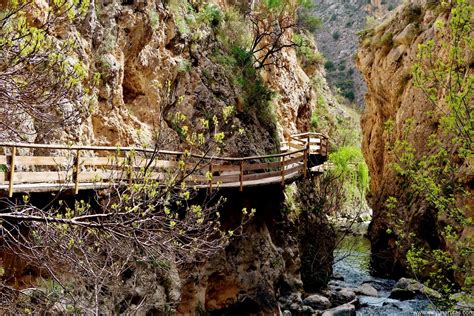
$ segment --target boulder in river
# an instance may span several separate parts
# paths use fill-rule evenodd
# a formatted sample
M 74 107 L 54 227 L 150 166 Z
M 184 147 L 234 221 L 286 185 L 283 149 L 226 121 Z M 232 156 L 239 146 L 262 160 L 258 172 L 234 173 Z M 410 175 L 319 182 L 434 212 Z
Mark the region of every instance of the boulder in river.
M 303 304 L 312 307 L 313 309 L 322 310 L 329 309 L 327 308 L 331 307 L 331 303 L 329 299 L 324 296 L 318 294 L 314 294 L 307 297 L 303 300 Z
M 364 283 L 356 289 L 355 288 L 355 293 L 361 295 L 368 296 L 379 297 L 378 292 L 374 287 L 367 283 Z
M 389 297 L 395 299 L 404 300 L 416 298 L 415 297 L 420 294 L 435 299 L 440 299 L 442 294 L 428 287 L 413 279 L 405 278 L 401 278 L 395 285 L 391 292 Z
M 336 272 L 335 271 L 331 277 L 332 280 L 343 281 L 344 281 L 344 276 L 341 274 Z
M 323 316 L 355 316 L 356 314 L 356 308 L 354 304 L 348 303 L 347 303 L 325 311 L 322 315 Z
M 336 306 L 348 303 L 356 299 L 356 294 L 351 289 L 347 288 L 341 288 L 340 290 L 332 291 L 331 292 L 331 297 L 330 297 L 332 304 L 332 306 Z

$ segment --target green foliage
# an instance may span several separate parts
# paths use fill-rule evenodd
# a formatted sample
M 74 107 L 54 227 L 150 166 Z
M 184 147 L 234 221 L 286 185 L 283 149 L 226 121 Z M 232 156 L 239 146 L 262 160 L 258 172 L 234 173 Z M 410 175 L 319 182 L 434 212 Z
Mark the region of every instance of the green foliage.
M 321 19 L 315 15 L 313 11 L 315 6 L 313 2 L 309 0 L 299 0 L 298 18 L 297 22 L 300 27 L 307 30 L 312 33 L 316 32 L 318 30 L 322 27 L 323 23 Z
M 218 6 L 211 4 L 206 4 L 204 8 L 199 12 L 198 16 L 198 20 L 204 21 L 207 24 L 215 28 L 219 26 L 222 22 L 224 18 L 224 16 L 222 12 Z
M 160 22 L 158 13 L 156 11 L 150 10 L 149 12 L 148 10 L 148 15 L 150 23 L 152 30 L 156 31 L 158 27 L 159 23 Z
M 183 1 L 171 0 L 168 3 L 168 7 L 173 14 L 176 26 L 181 36 L 185 38 L 191 38 L 192 41 L 197 41 L 201 40 L 201 33 L 204 28 L 208 27 L 216 29 L 220 26 L 224 19 L 224 15 L 218 6 L 209 3 L 200 7 L 191 5 L 187 0 Z
M 304 68 L 306 65 L 319 65 L 324 64 L 325 60 L 323 56 L 318 52 L 317 52 L 314 44 L 311 39 L 309 34 L 303 32 L 301 33 L 295 33 L 293 36 L 293 41 L 296 45 L 296 49 L 297 55 Z
M 393 35 L 393 33 L 389 32 L 385 32 L 379 40 L 374 42 L 373 45 L 378 48 L 385 46 L 389 46 L 392 45 Z
M 223 21 L 217 31 L 220 46 L 211 57 L 213 61 L 222 65 L 225 70 L 227 76 L 233 83 L 237 87 L 241 90 L 241 96 L 243 100 L 243 113 L 248 117 L 254 117 L 262 123 L 268 129 L 273 130 L 276 122 L 275 113 L 271 101 L 275 94 L 265 85 L 258 71 L 254 66 L 254 57 L 252 52 L 248 49 L 250 42 L 249 36 L 242 35 L 242 31 L 236 28 L 246 28 L 245 19 L 237 10 L 231 9 L 225 12 Z M 268 5 L 278 5 L 273 2 Z
M 190 61 L 186 59 L 181 59 L 179 62 L 179 66 L 178 68 L 179 72 L 188 72 L 190 71 L 192 66 Z
M 350 146 L 352 147 L 343 147 L 329 155 L 329 160 L 333 165 L 333 169 L 331 172 L 340 175 L 350 198 L 355 197 L 361 199 L 364 197 L 369 185 L 369 179 L 368 168 L 364 159 L 360 148 Z
M 56 20 L 72 21 L 81 18 L 88 9 L 89 1 L 69 0 L 61 0 L 53 1 L 47 8 L 47 16 L 43 13 L 29 1 L 21 0 L 3 3 L 0 18 L 0 71 L 2 75 L 0 79 L 0 103 L 5 104 L 4 109 L 0 109 L 0 117 L 10 119 L 8 123 L 2 121 L 0 125 L 8 125 L 5 132 L 11 139 L 24 139 L 27 132 L 31 134 L 31 130 L 26 131 L 22 130 L 22 120 L 33 120 L 37 134 L 46 134 L 52 132 L 53 127 L 73 125 L 81 121 L 90 111 L 89 107 L 92 100 L 90 93 L 94 86 L 86 83 L 92 75 L 88 73 L 86 65 L 80 60 L 75 38 L 59 39 L 52 35 L 48 26 Z M 39 23 L 32 23 L 34 18 L 38 19 Z M 0 131 L 3 132 L 4 127 L 0 126 Z
M 326 70 L 328 71 L 332 71 L 335 70 L 335 67 L 333 62 L 329 60 L 327 61 L 326 61 L 324 65 Z
M 341 35 L 340 34 L 338 31 L 336 31 L 332 33 L 332 36 L 334 40 L 338 40 L 339 39 Z
M 264 0 L 263 3 L 268 9 L 273 10 L 280 9 L 285 5 L 285 1 L 283 0 Z

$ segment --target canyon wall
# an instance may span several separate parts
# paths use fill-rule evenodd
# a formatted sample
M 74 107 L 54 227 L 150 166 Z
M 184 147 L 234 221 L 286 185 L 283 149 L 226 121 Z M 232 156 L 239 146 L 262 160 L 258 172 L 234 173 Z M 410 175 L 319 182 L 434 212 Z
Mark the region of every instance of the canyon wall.
M 447 223 L 446 219 L 441 218 L 425 199 L 413 198 L 413 191 L 396 174 L 391 164 L 398 158 L 391 149 L 395 141 L 406 137 L 420 157 L 431 152 L 428 140 L 431 134 L 441 135 L 439 125 L 432 120 L 433 107 L 422 90 L 414 86 L 413 71 L 412 67 L 417 61 L 418 45 L 430 40 L 443 41 L 443 34 L 435 25 L 440 22 L 446 24 L 450 17 L 450 10 L 441 8 L 440 2 L 416 0 L 405 3 L 395 11 L 391 17 L 362 35 L 356 62 L 368 85 L 365 108 L 361 123 L 363 131 L 363 151 L 370 170 L 371 181 L 369 201 L 375 213 L 369 231 L 373 254 L 372 261 L 375 272 L 392 276 L 402 275 L 407 272 L 406 247 L 401 247 L 397 240 L 398 236 L 391 230 L 402 219 L 405 234 L 414 233 L 419 243 L 430 249 L 446 248 L 446 242 L 440 232 Z M 406 203 L 403 210 L 399 210 L 397 214 L 390 216 L 387 201 L 388 197 L 394 197 Z M 467 184 L 472 180 L 472 172 L 460 166 L 457 175 L 461 181 Z M 461 227 L 461 236 L 472 234 L 472 226 Z M 452 150 L 452 143 L 440 135 L 447 150 Z M 441 56 L 448 53 L 438 48 L 434 56 Z M 467 63 L 472 63 L 472 56 L 467 56 Z M 413 122 L 413 127 L 407 130 L 408 122 Z

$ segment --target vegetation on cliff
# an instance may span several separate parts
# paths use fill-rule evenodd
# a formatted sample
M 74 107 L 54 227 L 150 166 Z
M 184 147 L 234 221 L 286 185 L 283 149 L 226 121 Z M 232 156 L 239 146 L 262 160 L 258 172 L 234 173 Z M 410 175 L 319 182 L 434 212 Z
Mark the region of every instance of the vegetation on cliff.
M 92 102 L 90 94 L 98 77 L 87 73 L 85 66 L 76 52 L 77 47 L 74 39 L 67 39 L 61 40 L 51 35 L 51 30 L 58 27 L 62 23 L 70 23 L 76 18 L 84 15 L 88 7 L 87 1 L 59 1 L 49 8 L 47 12 L 39 10 L 33 13 L 27 10 L 31 4 L 27 1 L 15 1 L 7 5 L 7 10 L 2 9 L 0 19 L 0 103 L 9 105 L 0 107 L 0 140 L 14 140 L 31 141 L 36 128 L 42 139 L 47 139 L 49 135 L 55 133 L 55 129 L 66 129 L 75 124 L 89 115 Z M 28 126 L 28 118 L 34 118 L 36 127 Z
M 428 138 L 428 153 L 419 153 L 407 139 L 397 140 L 393 146 L 393 150 L 398 159 L 392 166 L 411 192 L 413 199 L 423 199 L 433 211 L 439 222 L 434 232 L 441 243 L 437 246 L 428 246 L 418 242 L 416 233 L 404 231 L 404 218 L 395 221 L 399 226 L 395 226 L 393 233 L 397 234 L 399 247 L 408 248 L 407 259 L 409 265 L 415 275 L 427 279 L 428 285 L 443 292 L 447 297 L 443 303 L 449 305 L 455 304 L 457 300 L 466 300 L 467 296 L 457 296 L 455 300 L 449 296 L 460 290 L 469 293 L 474 286 L 474 276 L 473 271 L 474 237 L 470 232 L 473 226 L 472 209 L 472 188 L 470 184 L 473 174 L 472 157 L 474 129 L 473 130 L 474 117 L 472 105 L 474 86 L 474 76 L 467 59 L 472 53 L 472 17 L 474 13 L 474 7 L 466 1 L 458 0 L 441 8 L 450 11 L 450 20 L 446 23 L 439 21 L 435 27 L 443 34 L 443 41 L 430 40 L 419 45 L 418 61 L 413 67 L 414 82 L 417 87 L 422 90 L 431 106 L 433 124 L 438 124 L 438 131 Z M 393 197 L 388 202 L 393 216 L 399 216 L 401 212 L 399 206 L 402 202 Z M 406 123 L 407 133 L 418 122 L 410 121 Z
M 450 296 L 455 292 L 472 293 L 473 240 L 472 235 L 472 126 L 473 122 L 472 109 L 473 88 L 472 59 L 472 22 L 473 6 L 468 1 L 458 0 L 445 2 L 415 1 L 403 4 L 392 18 L 367 30 L 362 36 L 358 63 L 368 82 L 367 108 L 362 121 L 364 130 L 364 152 L 371 171 L 372 204 L 375 215 L 371 228 L 372 249 L 374 253 L 372 263 L 378 273 L 411 273 L 444 294 L 444 300 L 439 303 L 452 306 L 457 300 L 468 301 L 465 295 Z

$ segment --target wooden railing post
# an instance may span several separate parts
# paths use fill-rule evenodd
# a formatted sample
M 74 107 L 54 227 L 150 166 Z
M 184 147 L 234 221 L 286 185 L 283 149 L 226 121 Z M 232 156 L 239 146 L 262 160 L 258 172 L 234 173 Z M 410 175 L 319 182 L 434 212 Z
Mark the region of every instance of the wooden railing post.
M 307 178 L 308 160 L 309 150 L 309 143 L 308 143 L 304 151 L 304 167 L 303 169 L 304 177 Z
M 240 192 L 244 191 L 243 190 L 243 160 L 241 160 L 240 163 L 240 174 L 239 178 L 240 182 Z
M 325 145 L 325 155 L 326 157 L 329 149 L 329 141 L 327 137 L 325 136 L 324 135 Z
M 79 181 L 80 163 L 80 149 L 76 150 L 75 165 L 73 170 L 74 178 L 74 194 L 77 195 L 79 191 Z
M 284 186 L 285 182 L 285 156 L 282 156 L 281 165 L 281 185 Z
M 209 173 L 210 177 L 209 182 L 209 192 L 212 193 L 213 185 L 213 167 L 212 162 L 211 160 L 209 167 Z
M 10 165 L 9 184 L 9 192 L 8 194 L 9 198 L 12 198 L 13 194 L 14 186 L 14 180 L 15 166 L 16 148 L 17 147 L 13 146 L 12 149 L 10 161 Z

